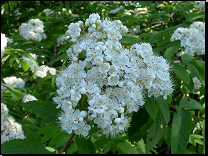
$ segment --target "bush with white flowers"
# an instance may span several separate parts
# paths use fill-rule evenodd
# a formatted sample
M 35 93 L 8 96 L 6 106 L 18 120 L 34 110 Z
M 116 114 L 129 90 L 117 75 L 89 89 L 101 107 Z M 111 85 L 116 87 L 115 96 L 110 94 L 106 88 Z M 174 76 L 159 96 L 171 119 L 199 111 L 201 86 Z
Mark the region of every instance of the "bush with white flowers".
M 126 49 L 119 41 L 122 37 L 121 32 L 124 31 L 124 27 L 119 20 L 113 21 L 106 20 L 101 21 L 99 14 L 90 14 L 84 25 L 82 21 L 70 24 L 68 32 L 75 43 L 68 49 L 67 54 L 72 63 L 67 68 L 63 69 L 56 79 L 56 84 L 58 87 L 57 96 L 53 98 L 54 102 L 58 104 L 57 108 L 61 108 L 63 112 L 59 117 L 60 123 L 63 130 L 70 134 L 74 131 L 78 135 L 87 136 L 91 127 L 87 122 L 89 120 L 93 121 L 100 127 L 103 134 L 109 135 L 109 133 L 114 137 L 119 132 L 123 132 L 129 125 L 129 118 L 127 114 L 133 112 L 137 112 L 140 107 L 144 105 L 144 99 L 146 95 L 145 91 L 147 90 L 149 96 L 159 97 L 161 94 L 166 100 L 168 95 L 173 92 L 172 83 L 169 72 L 169 65 L 165 59 L 153 54 L 151 45 L 147 43 L 136 44 L 132 45 L 130 49 Z M 87 104 L 78 109 L 78 101 L 84 97 L 84 95 L 87 95 Z M 85 29 L 86 26 L 88 28 L 88 32 L 81 32 L 81 29 Z M 82 59 L 80 59 L 80 55 L 83 55 Z
M 9 77 L 3 78 L 4 81 L 9 88 L 10 86 L 14 88 L 24 88 L 25 84 L 25 82 L 22 78 L 18 78 L 14 76 Z M 2 86 L 1 87 L 2 90 L 7 89 L 6 87 Z

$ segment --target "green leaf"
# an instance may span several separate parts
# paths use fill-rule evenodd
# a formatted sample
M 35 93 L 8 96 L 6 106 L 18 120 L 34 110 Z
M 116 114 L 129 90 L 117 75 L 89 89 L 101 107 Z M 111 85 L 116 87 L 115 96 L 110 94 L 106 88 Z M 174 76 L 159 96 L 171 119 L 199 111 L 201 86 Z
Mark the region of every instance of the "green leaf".
M 107 145 L 109 141 L 110 143 L 110 138 L 106 138 L 106 136 L 105 136 L 99 140 L 95 141 L 94 144 L 96 149 L 98 149 L 106 145 L 106 143 Z
M 65 132 L 61 132 L 63 131 L 56 133 L 49 142 L 48 145 L 48 146 L 52 147 L 53 146 L 57 143 L 57 140 L 60 140 L 66 136 L 68 134 Z M 59 147 L 61 146 L 57 146 L 55 147 Z
M 72 135 L 73 134 L 67 134 L 67 132 L 65 136 L 60 138 L 59 136 L 56 140 L 55 148 L 59 148 L 65 145 L 68 140 L 69 140 Z M 52 137 L 52 139 L 53 139 L 53 138 Z
M 67 148 L 66 153 L 67 154 L 71 154 L 75 153 L 78 149 L 76 143 L 74 142 Z
M 186 18 L 186 22 L 192 22 L 196 20 L 197 19 L 205 19 L 205 14 L 204 13 L 200 13 L 196 12 L 196 13 L 189 14 L 188 18 Z
M 175 47 L 170 47 L 166 50 L 164 54 L 164 58 L 170 60 L 171 62 L 174 58 L 174 54 L 178 52 L 178 48 L 174 46 Z
M 117 139 L 114 139 L 112 144 L 110 145 L 115 149 L 121 154 L 139 154 L 137 150 L 136 151 L 135 147 L 133 147 L 130 143 L 125 140 L 119 138 L 115 138 Z
M 55 152 L 49 152 L 49 151 L 45 149 L 45 145 L 44 145 L 39 141 L 41 140 L 35 139 L 14 139 L 16 140 L 11 140 L 6 142 L 2 144 L 1 145 L 1 154 L 55 154 Z
M 38 129 L 39 130 L 35 132 L 38 134 L 45 134 L 49 132 L 50 130 L 50 128 L 48 127 L 40 127 L 42 128 Z
M 131 45 L 136 43 L 140 43 L 141 41 L 137 36 L 128 34 L 126 33 L 121 33 L 122 37 L 122 38 L 119 42 L 122 44 L 129 45 L 130 44 Z
M 68 54 L 64 53 L 63 54 L 57 57 L 48 63 L 47 64 L 48 67 L 49 65 L 59 61 L 63 59 L 67 59 L 67 55 Z
M 177 76 L 187 84 L 189 84 L 190 80 L 189 74 L 187 72 L 184 67 L 178 64 L 175 64 L 174 62 L 173 69 L 174 71 Z
M 166 101 L 165 101 L 161 96 L 157 98 L 157 100 L 159 104 L 161 111 L 166 122 L 168 124 L 170 120 L 170 112 L 169 107 Z
M 132 116 L 132 119 L 130 125 L 131 125 L 128 129 L 128 135 L 129 141 L 133 142 L 134 141 L 139 141 L 141 138 L 136 137 L 133 135 L 140 131 L 141 127 L 145 124 L 146 124 L 149 118 L 149 114 L 147 112 L 145 108 L 140 108 L 138 112 L 134 112 Z
M 144 103 L 145 108 L 151 117 L 155 120 L 158 112 L 158 107 L 155 103 L 155 101 L 153 97 L 148 98 L 150 97 L 148 97 L 146 100 L 145 105 Z
M 183 98 L 180 102 L 179 106 L 182 108 L 198 109 L 204 109 L 201 105 L 200 103 L 193 99 L 189 98 L 189 99 L 188 101 L 188 97 L 184 97 L 186 98 Z
M 202 132 L 204 145 L 204 155 L 205 153 L 205 120 L 203 120 L 203 127 Z
M 10 86 L 12 98 L 14 101 L 21 100 L 24 96 L 25 94 L 18 90 L 19 89 L 14 89 L 14 88 Z
M 75 141 L 76 139 L 76 143 L 78 150 L 79 154 L 95 154 L 95 147 L 91 141 L 92 140 L 87 139 L 89 140 L 85 140 L 84 138 L 80 138 L 79 136 L 76 136 Z
M 185 110 L 181 109 L 177 106 L 176 107 L 177 113 L 174 114 L 172 127 L 171 138 L 171 154 L 184 154 L 185 151 L 188 143 L 189 137 L 190 133 L 191 135 L 192 123 L 191 118 L 191 114 Z
M 39 116 L 45 120 L 56 125 L 57 116 L 58 112 L 58 109 L 56 109 L 56 104 L 52 103 L 54 102 L 44 101 L 39 100 L 37 101 L 32 101 L 25 103 L 27 104 L 22 104 L 22 105 L 26 110 L 30 111 L 35 114 Z
M 194 58 L 194 57 L 187 54 L 183 54 L 181 57 L 181 58 L 183 62 L 187 62 L 187 63 L 196 58 Z
M 26 64 L 26 60 L 22 60 L 21 63 L 21 67 L 24 71 L 25 73 L 29 68 L 29 67 L 27 63 Z
M 148 151 L 154 148 L 154 147 L 158 142 L 160 139 L 162 135 L 162 132 L 160 126 L 161 123 L 157 121 L 155 121 L 152 125 L 148 131 L 147 136 L 147 145 L 146 143 L 147 151 Z
M 146 152 L 146 146 L 144 141 L 143 138 L 137 143 L 138 147 L 137 148 L 140 154 L 145 154 Z

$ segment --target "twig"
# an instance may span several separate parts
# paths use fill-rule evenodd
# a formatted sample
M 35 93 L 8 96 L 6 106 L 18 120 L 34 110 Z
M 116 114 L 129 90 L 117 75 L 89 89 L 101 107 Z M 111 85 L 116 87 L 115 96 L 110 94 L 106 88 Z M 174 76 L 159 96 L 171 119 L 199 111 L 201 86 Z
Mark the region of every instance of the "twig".
M 59 152 L 58 154 L 61 154 L 63 152 L 70 142 L 75 135 L 75 134 L 74 132 L 67 142 L 62 148 Z
M 194 118 L 200 121 L 204 121 L 203 120 L 194 115 L 191 114 L 193 118 Z M 168 104 L 170 107 L 176 109 L 176 107 L 174 105 Z M 180 107 L 180 109 L 181 109 L 181 108 Z
M 53 59 L 55 59 L 56 58 L 57 46 L 55 43 L 53 50 Z M 52 67 L 54 63 L 53 63 L 49 66 Z
M 10 87 L 9 87 L 5 84 L 1 83 L 1 85 L 5 87 L 10 90 L 11 90 Z
M 138 32 L 139 33 L 140 33 L 146 29 L 153 24 L 160 23 L 161 24 L 165 22 L 163 21 L 159 21 L 157 22 L 153 22 L 151 23 L 147 26 Z M 150 27 L 149 29 L 153 28 L 157 25 Z

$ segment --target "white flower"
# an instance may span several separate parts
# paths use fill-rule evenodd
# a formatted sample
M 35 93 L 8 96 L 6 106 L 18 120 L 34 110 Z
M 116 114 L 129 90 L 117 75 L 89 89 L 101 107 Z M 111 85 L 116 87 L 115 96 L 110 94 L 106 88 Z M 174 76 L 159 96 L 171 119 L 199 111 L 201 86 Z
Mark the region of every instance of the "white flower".
M 23 100 L 23 104 L 24 103 L 31 101 L 35 101 L 33 100 L 38 101 L 38 99 L 37 99 L 32 95 L 28 94 L 24 96 L 22 102 Z
M 108 78 L 108 84 L 111 86 L 117 85 L 119 81 L 119 76 L 118 75 L 113 73 L 114 74 L 111 74 Z
M 195 89 L 199 89 L 201 86 L 201 82 L 197 79 L 199 78 L 195 77 L 192 79 L 194 83 L 194 87 Z
M 25 84 L 24 80 L 20 78 L 16 78 L 15 76 L 13 76 L 9 77 L 3 78 L 4 81 L 8 87 L 10 86 L 14 88 L 24 88 Z M 2 86 L 1 89 L 8 89 L 6 87 Z

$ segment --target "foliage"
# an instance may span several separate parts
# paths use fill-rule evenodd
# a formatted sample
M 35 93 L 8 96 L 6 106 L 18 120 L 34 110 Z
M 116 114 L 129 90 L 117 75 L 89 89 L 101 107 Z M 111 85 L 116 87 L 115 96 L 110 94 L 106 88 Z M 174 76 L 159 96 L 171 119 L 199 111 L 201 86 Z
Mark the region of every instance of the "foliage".
M 180 47 L 180 41 L 171 42 L 170 39 L 175 30 L 180 27 L 189 27 L 193 22 L 198 21 L 205 22 L 205 10 L 197 8 L 197 4 L 193 1 L 135 1 L 131 2 L 123 1 L 47 1 L 1 1 L 1 33 L 6 34 L 6 36 L 14 41 L 6 46 L 4 55 L 1 60 L 1 83 L 5 84 L 2 78 L 12 76 L 20 77 L 25 80 L 25 88 L 12 88 L 1 91 L 1 102 L 7 105 L 10 115 L 22 126 L 26 139 L 19 139 L 7 141 L 1 145 L 1 153 L 28 154 L 58 154 L 60 150 L 67 142 L 70 138 L 70 143 L 62 152 L 66 154 L 142 154 L 149 154 L 153 153 L 162 154 L 205 154 L 205 56 L 190 56 L 186 54 L 180 56 L 176 55 L 184 49 Z M 58 120 L 58 114 L 62 113 L 56 106 L 52 99 L 56 93 L 57 88 L 55 84 L 55 79 L 61 68 L 66 67 L 69 63 L 66 56 L 66 52 L 72 43 L 68 42 L 57 44 L 57 39 L 65 33 L 69 24 L 80 20 L 84 21 L 92 13 L 97 13 L 103 18 L 109 18 L 112 20 L 119 20 L 131 31 L 127 34 L 123 33 L 121 42 L 124 46 L 129 47 L 133 44 L 141 42 L 147 42 L 151 44 L 153 51 L 156 55 L 161 56 L 168 60 L 172 68 L 171 75 L 175 85 L 173 94 L 165 100 L 161 97 L 156 98 L 152 97 L 146 99 L 144 106 L 134 113 L 130 115 L 131 119 L 131 125 L 126 132 L 115 138 L 103 136 L 99 133 L 99 128 L 94 124 L 87 137 L 73 136 L 63 131 L 60 127 Z M 40 19 L 44 24 L 44 31 L 48 38 L 40 42 L 34 41 L 26 41 L 23 37 L 19 35 L 19 26 L 23 23 L 36 18 Z M 37 66 L 46 65 L 55 68 L 57 72 L 56 76 L 48 74 L 45 78 L 38 78 L 34 79 L 30 64 L 22 59 L 23 55 L 30 60 Z M 30 94 L 36 97 L 39 101 L 31 101 L 23 104 L 22 99 L 26 94 Z M 192 78 L 197 77 L 201 83 L 201 89 L 195 90 Z M 44 9 L 50 9 L 55 11 L 50 16 L 46 16 Z M 37 63 L 29 53 L 38 54 Z M 111 11 L 121 6 L 123 6 L 118 12 L 112 13 Z M 30 12 L 28 6 L 36 10 Z

